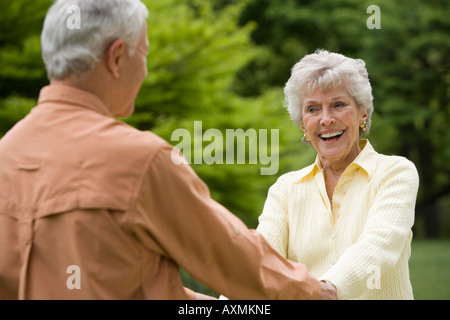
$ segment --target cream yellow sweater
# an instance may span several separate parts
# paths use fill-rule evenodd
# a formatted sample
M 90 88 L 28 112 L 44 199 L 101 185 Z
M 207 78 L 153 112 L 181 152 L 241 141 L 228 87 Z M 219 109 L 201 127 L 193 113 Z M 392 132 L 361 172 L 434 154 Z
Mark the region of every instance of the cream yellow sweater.
M 327 195 L 322 171 L 318 160 L 312 165 L 300 170 L 282 175 L 274 185 L 270 188 L 263 212 L 260 217 L 258 229 L 278 251 L 288 259 L 305 264 L 313 275 L 322 280 L 327 280 L 336 286 L 339 299 L 413 299 L 412 289 L 409 277 L 408 261 L 411 253 L 412 226 L 414 221 L 415 204 L 419 180 L 416 169 L 412 162 L 402 157 L 394 156 L 387 156 L 376 153 L 367 140 L 361 140 L 362 151 L 342 175 L 335 189 L 331 204 Z

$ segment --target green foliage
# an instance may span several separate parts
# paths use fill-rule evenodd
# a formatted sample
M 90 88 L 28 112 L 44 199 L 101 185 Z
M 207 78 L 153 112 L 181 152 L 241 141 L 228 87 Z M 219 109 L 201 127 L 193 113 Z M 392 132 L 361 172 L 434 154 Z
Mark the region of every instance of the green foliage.
M 0 100 L 12 94 L 34 98 L 38 95 L 40 88 L 47 83 L 46 75 L 40 52 L 40 41 L 39 37 L 47 8 L 51 5 L 51 0 L 29 1 L 18 1 L 0 0 L 0 20 L 2 24 L 2 32 L 0 32 Z
M 1 101 L 0 116 L 0 132 L 5 133 L 18 121 L 27 115 L 31 109 L 36 103 L 36 99 L 25 98 L 17 96 L 11 96 L 6 99 Z
M 367 46 L 361 50 L 361 55 L 365 56 L 370 69 L 375 88 L 376 110 L 383 122 L 379 126 L 394 128 L 392 138 L 383 141 L 383 146 L 407 157 L 414 161 L 421 175 L 422 186 L 419 201 L 426 203 L 435 202 L 439 197 L 450 192 L 450 160 L 448 148 L 442 147 L 450 144 L 450 134 L 445 125 L 450 119 L 449 88 L 450 82 L 449 69 L 450 41 L 447 30 L 450 26 L 448 19 L 448 4 L 444 1 L 425 2 L 421 1 L 399 1 L 395 2 L 382 2 L 382 18 L 383 28 L 375 33 L 367 42 Z
M 20 0 L 16 1 L 0 0 L 0 6 L 2 9 L 0 12 L 0 19 L 2 23 L 2 28 L 3 32 L 0 33 L 0 47 L 4 47 L 6 45 L 21 46 L 23 39 L 33 34 L 40 34 L 42 24 L 47 8 L 51 5 L 51 0 L 28 1 Z
M 36 103 L 38 93 L 40 89 L 46 82 L 46 75 L 40 52 L 40 41 L 39 36 L 44 17 L 50 1 L 32 1 L 34 2 L 0 0 L 0 19 L 4 31 L 0 33 L 0 137 L 5 133 L 18 121 L 25 116 Z
M 189 1 L 170 0 L 166 1 L 145 1 L 151 13 L 148 25 L 149 40 L 151 45 L 148 60 L 149 75 L 144 83 L 136 104 L 136 114 L 126 121 L 142 129 L 150 129 L 161 124 L 172 118 L 176 120 L 182 119 L 211 112 L 213 107 L 220 110 L 224 108 L 229 95 L 227 89 L 233 80 L 234 73 L 246 63 L 254 54 L 248 40 L 252 26 L 238 27 L 237 20 L 243 3 L 227 7 L 221 12 L 214 12 L 209 1 Z

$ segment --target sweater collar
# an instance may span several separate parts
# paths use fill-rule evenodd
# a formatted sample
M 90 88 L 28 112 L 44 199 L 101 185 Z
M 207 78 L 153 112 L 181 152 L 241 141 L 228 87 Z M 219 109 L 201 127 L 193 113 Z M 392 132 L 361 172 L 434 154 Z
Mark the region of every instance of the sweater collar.
M 360 141 L 361 151 L 358 155 L 353 161 L 347 168 L 346 170 L 354 166 L 362 168 L 367 174 L 370 179 L 375 172 L 376 168 L 376 159 L 375 155 L 377 154 L 368 140 L 362 139 Z M 315 163 L 307 167 L 299 172 L 300 173 L 298 177 L 295 181 L 297 183 L 307 179 L 307 178 L 312 177 L 319 171 L 323 171 L 322 170 L 320 162 L 318 155 L 316 158 Z

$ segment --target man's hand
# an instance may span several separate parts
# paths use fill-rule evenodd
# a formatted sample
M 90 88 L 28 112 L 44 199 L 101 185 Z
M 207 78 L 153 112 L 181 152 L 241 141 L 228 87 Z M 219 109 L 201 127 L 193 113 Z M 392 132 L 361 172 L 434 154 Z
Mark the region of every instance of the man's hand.
M 321 291 L 320 300 L 337 300 L 337 291 L 335 287 L 331 284 L 324 281 L 320 281 Z

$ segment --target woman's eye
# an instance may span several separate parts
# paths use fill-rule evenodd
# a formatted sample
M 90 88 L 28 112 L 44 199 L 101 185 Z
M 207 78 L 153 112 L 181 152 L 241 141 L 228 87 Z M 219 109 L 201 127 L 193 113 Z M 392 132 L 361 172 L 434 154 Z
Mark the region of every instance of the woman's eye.
M 306 109 L 308 113 L 312 113 L 318 110 L 317 109 L 315 106 L 308 106 L 310 107 L 306 107 L 308 108 Z
M 341 107 L 346 106 L 346 103 L 341 101 L 337 101 L 339 102 L 336 102 L 334 106 L 337 107 Z

